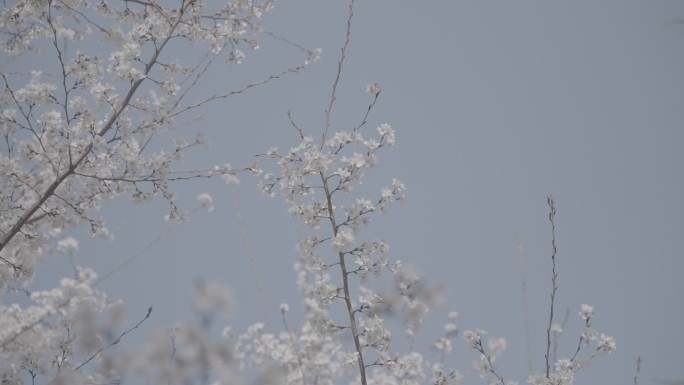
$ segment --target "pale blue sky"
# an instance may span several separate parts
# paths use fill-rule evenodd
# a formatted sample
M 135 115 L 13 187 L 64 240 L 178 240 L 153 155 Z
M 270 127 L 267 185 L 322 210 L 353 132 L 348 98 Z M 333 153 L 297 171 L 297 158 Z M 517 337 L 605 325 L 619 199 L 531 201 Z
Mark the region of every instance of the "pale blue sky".
M 395 205 L 370 228 L 369 234 L 388 240 L 392 258 L 414 265 L 430 284 L 443 285 L 448 293 L 444 304 L 429 314 L 419 340 L 426 344 L 440 332 L 449 310 L 459 311 L 461 329 L 480 327 L 509 341 L 509 351 L 497 362 L 505 376 L 523 383 L 527 379 L 520 270 L 515 239 L 523 242 L 527 268 L 534 369 L 542 371 L 550 286 L 550 232 L 546 196 L 556 196 L 559 285 L 558 300 L 559 318 L 568 307 L 571 315 L 558 355 L 572 355 L 581 324 L 577 313 L 582 302 L 596 305 L 595 328 L 616 337 L 618 350 L 579 374 L 576 384 L 631 383 L 638 355 L 643 358 L 640 384 L 659 384 L 658 380 L 683 381 L 684 255 L 684 104 L 684 27 L 668 23 L 684 14 L 684 3 L 677 1 L 486 2 L 358 0 L 351 41 L 332 129 L 348 129 L 360 119 L 370 98 L 363 93 L 366 82 L 377 81 L 384 88 L 368 129 L 387 121 L 397 129 L 397 147 L 380 153 L 380 165 L 365 184 L 375 190 L 397 177 L 407 185 L 407 201 Z M 205 120 L 184 130 L 201 130 L 212 144 L 211 150 L 192 152 L 184 167 L 230 163 L 242 166 L 273 145 L 287 150 L 298 138 L 285 113 L 290 109 L 302 129 L 319 137 L 344 31 L 347 5 L 343 1 L 282 0 L 264 22 L 266 29 L 309 48 L 323 47 L 323 58 L 307 70 L 208 108 Z M 132 322 L 144 314 L 147 306 L 154 305 L 153 317 L 138 333 L 143 337 L 156 327 L 191 317 L 190 293 L 195 279 L 224 282 L 234 288 L 240 308 L 231 322 L 236 333 L 263 317 L 251 279 L 230 190 L 221 180 L 176 184 L 180 203 L 189 209 L 201 191 L 214 195 L 216 210 L 210 214 L 201 213 L 101 285 L 112 298 L 122 298 Z M 288 301 L 296 310 L 299 300 L 294 282 L 295 243 L 306 230 L 292 224 L 283 202 L 260 196 L 252 179 L 242 175 L 238 198 L 273 321 L 279 319 L 278 304 Z M 121 201 L 102 210 L 116 232 L 116 242 L 93 241 L 80 232 L 81 248 L 75 260 L 105 273 L 165 231 L 163 202 L 140 207 Z M 297 52 L 267 38 L 237 71 L 216 68 L 205 91 L 233 89 L 298 61 Z M 452 364 L 467 373 L 477 354 L 459 348 Z

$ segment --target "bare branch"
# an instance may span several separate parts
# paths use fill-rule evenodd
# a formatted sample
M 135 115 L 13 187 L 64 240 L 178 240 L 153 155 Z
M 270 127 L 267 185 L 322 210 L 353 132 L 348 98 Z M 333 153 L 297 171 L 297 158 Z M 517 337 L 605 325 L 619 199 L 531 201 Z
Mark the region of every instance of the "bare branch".
M 339 58 L 335 79 L 333 83 L 329 104 L 325 114 L 325 122 L 324 131 L 321 139 L 320 148 L 322 149 L 326 139 L 331 123 L 331 116 L 333 107 L 336 100 L 337 87 L 340 79 L 343 65 L 346 55 L 347 48 L 350 42 L 351 28 L 351 23 L 353 16 L 353 12 L 354 0 L 350 0 L 347 22 L 345 41 L 341 49 L 340 60 Z

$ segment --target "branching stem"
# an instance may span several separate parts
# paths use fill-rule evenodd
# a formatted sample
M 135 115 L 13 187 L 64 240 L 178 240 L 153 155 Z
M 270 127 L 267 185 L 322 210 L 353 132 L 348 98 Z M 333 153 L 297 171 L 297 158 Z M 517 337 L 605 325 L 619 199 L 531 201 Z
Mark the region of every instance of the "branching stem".
M 367 385 L 364 358 L 354 311 L 352 305 L 347 270 L 343 252 L 338 252 L 339 262 L 343 284 L 344 300 L 347 312 L 349 317 L 352 335 L 356 351 L 358 355 L 358 364 L 361 381 L 361 385 Z M 322 181 L 326 197 L 328 216 L 333 232 L 333 236 L 337 236 L 338 230 L 333 210 L 332 195 L 328 186 L 328 182 L 323 173 L 319 173 Z

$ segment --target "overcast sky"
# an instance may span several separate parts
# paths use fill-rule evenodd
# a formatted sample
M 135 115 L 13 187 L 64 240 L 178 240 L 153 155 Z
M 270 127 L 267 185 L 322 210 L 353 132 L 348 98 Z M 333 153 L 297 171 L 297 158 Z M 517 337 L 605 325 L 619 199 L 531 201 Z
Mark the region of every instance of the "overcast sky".
M 559 2 L 358 0 L 347 61 L 343 71 L 332 129 L 348 129 L 361 118 L 369 98 L 364 85 L 375 80 L 384 88 L 367 129 L 390 122 L 397 131 L 397 146 L 379 153 L 380 163 L 364 184 L 373 192 L 397 177 L 407 184 L 407 199 L 373 222 L 367 234 L 385 239 L 391 246 L 391 256 L 415 267 L 430 285 L 443 285 L 447 299 L 429 314 L 419 338 L 426 345 L 439 334 L 450 310 L 459 311 L 461 329 L 480 327 L 509 341 L 508 351 L 497 363 L 505 377 L 525 383 L 527 376 L 521 273 L 517 242 L 522 244 L 526 267 L 534 371 L 542 372 L 549 304 L 551 237 L 546 199 L 549 194 L 557 199 L 558 317 L 571 310 L 558 355 L 572 355 L 582 324 L 577 313 L 582 302 L 596 306 L 595 328 L 617 338 L 617 352 L 596 362 L 578 376 L 576 384 L 631 384 L 638 355 L 642 357 L 641 385 L 683 380 L 684 254 L 684 26 L 671 23 L 684 15 L 684 3 L 677 1 L 587 1 Z M 224 283 L 234 288 L 239 308 L 231 322 L 236 333 L 265 318 L 258 300 L 236 214 L 236 202 L 242 212 L 257 271 L 276 331 L 280 303 L 300 306 L 292 266 L 296 259 L 295 243 L 307 232 L 288 218 L 284 201 L 262 197 L 253 178 L 243 176 L 235 196 L 225 182 L 200 180 L 176 185 L 181 205 L 193 208 L 197 194 L 207 192 L 214 196 L 216 211 L 198 214 L 168 235 L 163 201 L 140 207 L 124 201 L 106 206 L 102 213 L 116 233 L 115 241 L 90 240 L 85 231 L 74 234 L 82 243 L 75 260 L 104 274 L 162 235 L 161 241 L 100 285 L 112 299 L 122 298 L 131 321 L 141 318 L 150 304 L 155 310 L 131 345 L 156 328 L 193 317 L 190 301 L 193 283 L 199 279 Z M 180 136 L 199 129 L 212 144 L 211 149 L 191 152 L 183 168 L 226 163 L 245 165 L 273 145 L 285 150 L 297 144 L 297 132 L 288 124 L 288 109 L 306 133 L 319 137 L 347 20 L 344 1 L 282 0 L 264 20 L 265 29 L 309 48 L 322 47 L 323 58 L 305 71 L 208 107 L 203 121 L 184 128 Z M 267 37 L 258 52 L 249 54 L 239 70 L 216 68 L 205 91 L 231 90 L 298 62 L 298 51 Z M 38 275 L 46 287 L 55 286 L 60 272 L 69 270 L 64 259 Z M 451 364 L 467 373 L 476 354 L 460 348 Z

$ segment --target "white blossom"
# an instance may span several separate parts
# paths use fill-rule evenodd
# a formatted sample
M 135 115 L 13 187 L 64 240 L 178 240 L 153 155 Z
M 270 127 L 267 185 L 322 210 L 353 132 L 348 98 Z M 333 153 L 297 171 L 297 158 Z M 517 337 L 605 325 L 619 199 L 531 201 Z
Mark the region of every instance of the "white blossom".
M 605 334 L 601 333 L 600 336 L 600 340 L 598 345 L 598 349 L 605 352 L 611 353 L 616 350 L 616 344 L 614 338 Z
M 355 239 L 355 234 L 351 228 L 345 227 L 338 232 L 333 239 L 332 245 L 335 250 L 339 251 L 343 251 L 347 249 L 354 243 Z
M 390 124 L 385 123 L 380 125 L 377 129 L 378 133 L 381 135 L 381 139 L 383 139 L 391 146 L 395 144 L 395 132 L 394 130 Z
M 377 96 L 381 92 L 381 88 L 377 82 L 373 82 L 366 85 L 366 92 Z
M 581 304 L 581 309 L 579 313 L 583 320 L 587 321 L 588 322 L 594 315 L 594 307 L 586 304 Z
M 599 336 L 599 333 L 595 330 L 589 328 L 585 328 L 582 332 L 581 334 L 581 338 L 582 342 L 586 345 L 588 345 L 593 341 L 597 340 Z

